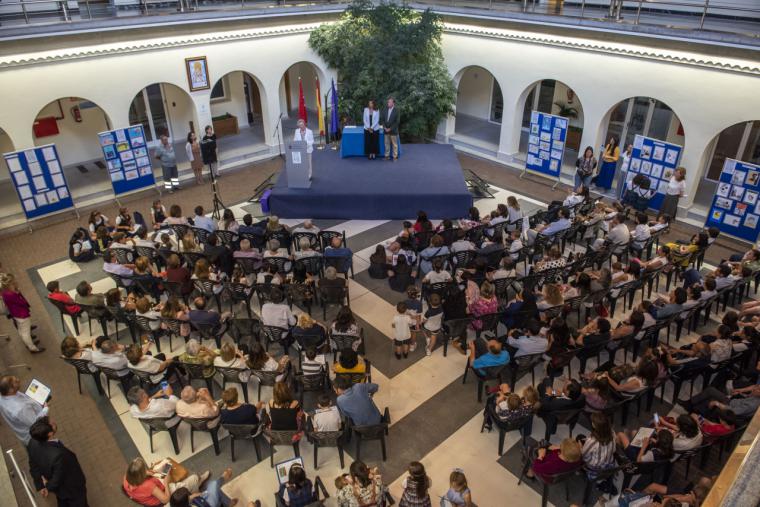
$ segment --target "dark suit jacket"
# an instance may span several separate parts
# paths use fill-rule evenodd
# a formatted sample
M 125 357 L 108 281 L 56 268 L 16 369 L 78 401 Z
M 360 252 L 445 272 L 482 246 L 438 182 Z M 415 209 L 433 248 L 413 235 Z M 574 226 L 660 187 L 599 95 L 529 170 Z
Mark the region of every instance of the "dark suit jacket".
M 60 499 L 74 500 L 78 499 L 83 501 L 82 505 L 86 505 L 86 480 L 75 454 L 58 442 L 52 441 L 42 443 L 31 438 L 28 448 L 30 469 L 37 491 L 47 487 L 48 491 L 53 493 Z M 43 476 L 47 481 L 47 485 L 43 484 Z
M 390 129 L 390 133 L 394 135 L 398 135 L 399 131 L 400 119 L 400 115 L 397 104 L 393 109 L 391 113 L 390 118 L 388 118 L 388 108 L 384 109 L 381 113 L 381 121 L 384 128 Z

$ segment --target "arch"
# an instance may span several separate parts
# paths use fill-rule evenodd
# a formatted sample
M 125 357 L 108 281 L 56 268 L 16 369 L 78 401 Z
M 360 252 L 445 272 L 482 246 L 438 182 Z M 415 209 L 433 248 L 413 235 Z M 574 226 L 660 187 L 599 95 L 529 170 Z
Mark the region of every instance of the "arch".
M 197 117 L 195 103 L 191 97 L 185 90 L 174 84 L 163 82 L 157 82 L 143 88 L 134 95 L 129 106 L 128 118 L 130 125 L 142 125 L 145 131 L 146 139 L 151 147 L 156 145 L 161 135 L 169 135 L 175 144 L 180 142 L 184 143 L 187 133 L 193 130 L 198 133 L 202 127 L 197 124 Z M 178 151 L 178 160 L 179 162 L 185 149 Z
M 6 217 L 16 213 L 21 212 L 21 207 L 12 183 L 10 173 L 6 163 L 5 158 L 0 156 L 0 216 Z M 16 151 L 16 146 L 11 137 L 4 129 L 0 128 L 0 154 Z
M 226 120 L 214 121 L 214 129 L 219 139 L 219 146 L 220 152 L 228 151 L 232 149 L 246 149 L 255 151 L 265 144 L 265 129 L 264 124 L 265 110 L 267 102 L 266 91 L 262 82 L 258 77 L 249 72 L 241 70 L 231 70 L 220 77 L 213 83 L 208 99 L 211 119 L 226 115 L 234 117 Z M 237 133 L 232 127 L 237 124 Z
M 304 59 L 290 65 L 283 73 L 278 87 L 280 110 L 290 121 L 284 121 L 284 127 L 288 129 L 295 129 L 295 123 L 298 117 L 298 106 L 299 94 L 298 79 L 301 77 L 307 113 L 307 122 L 314 131 L 317 124 L 316 107 L 315 76 L 319 79 L 322 102 L 326 91 L 330 84 L 326 82 L 325 73 L 316 63 Z
M 699 177 L 695 194 L 694 205 L 708 208 L 711 204 L 725 160 L 729 158 L 760 165 L 760 120 L 742 121 L 726 127 L 719 132 L 706 144 L 702 158 L 703 163 L 698 171 Z
M 455 138 L 474 144 L 486 147 L 494 151 L 498 150 L 504 107 L 504 98 L 501 86 L 493 73 L 486 68 L 476 65 L 470 65 L 461 69 L 455 74 L 454 81 L 457 88 L 457 94 L 453 130 Z

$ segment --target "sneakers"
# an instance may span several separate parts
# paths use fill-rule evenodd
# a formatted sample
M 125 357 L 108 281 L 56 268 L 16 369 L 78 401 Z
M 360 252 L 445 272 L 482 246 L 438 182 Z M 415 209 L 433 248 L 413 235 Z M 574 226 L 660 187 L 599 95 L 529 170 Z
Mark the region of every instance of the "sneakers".
M 395 356 L 397 360 L 400 360 L 402 356 L 400 355 L 402 354 L 396 353 L 395 352 Z
M 416 341 L 412 341 L 412 342 L 409 347 L 409 351 L 412 352 L 416 351 L 417 345 Z
M 426 347 L 425 352 L 426 356 L 431 356 L 432 353 L 430 349 Z
M 199 487 L 203 485 L 209 478 L 211 473 L 209 470 L 207 470 L 201 474 L 199 482 Z

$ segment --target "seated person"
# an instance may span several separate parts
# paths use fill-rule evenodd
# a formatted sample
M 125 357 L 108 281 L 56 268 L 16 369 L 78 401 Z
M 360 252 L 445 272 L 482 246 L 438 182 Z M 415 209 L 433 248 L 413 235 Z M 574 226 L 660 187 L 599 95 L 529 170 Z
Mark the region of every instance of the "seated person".
M 638 463 L 643 463 L 668 460 L 672 459 L 674 454 L 673 444 L 674 438 L 673 433 L 665 429 L 660 429 L 651 437 L 645 437 L 640 448 L 631 443 L 636 434 L 621 432 L 617 433 L 617 441 L 624 450 L 625 455 L 630 461 Z
M 213 310 L 207 310 L 206 307 L 207 302 L 205 297 L 199 296 L 193 300 L 194 309 L 189 310 L 188 315 L 190 322 L 193 326 L 204 326 L 210 328 L 211 333 L 215 335 L 223 335 L 227 329 L 227 320 L 231 314 L 227 312 L 221 315 L 217 312 Z
M 261 401 L 254 405 L 247 403 L 240 403 L 239 398 L 238 391 L 235 387 L 231 387 L 224 390 L 222 394 L 222 400 L 224 403 L 220 413 L 220 420 L 221 424 L 247 425 L 258 425 L 260 420 L 258 414 L 266 404 Z
M 530 468 L 525 474 L 529 477 L 540 477 L 543 481 L 551 483 L 553 475 L 569 472 L 581 468 L 583 463 L 581 459 L 581 446 L 577 441 L 571 438 L 566 438 L 561 442 L 560 446 L 552 446 L 538 448 L 537 456 Z
M 682 312 L 684 303 L 686 302 L 688 298 L 686 290 L 681 287 L 677 287 L 672 290 L 667 301 L 661 297 L 653 303 L 650 309 L 650 312 L 655 319 L 660 320 L 673 316 Z
M 682 404 L 689 412 L 694 412 L 712 420 L 718 420 L 720 417 L 720 411 L 730 410 L 736 417 L 743 419 L 747 419 L 752 417 L 760 405 L 760 385 L 751 385 L 746 387 L 737 389 L 732 389 L 729 396 L 725 394 L 717 388 L 710 386 L 695 395 L 688 401 Z
M 452 243 L 451 248 L 451 252 L 454 254 L 464 251 L 472 251 L 477 250 L 475 246 L 472 242 L 467 239 L 467 231 L 463 229 L 456 229 L 456 240 Z
M 710 365 L 710 356 L 711 354 L 709 344 L 697 340 L 690 348 L 676 349 L 662 344 L 660 348 L 664 353 L 664 361 L 669 370 L 674 373 L 682 375 L 695 369 L 702 370 Z
M 177 401 L 176 410 L 177 415 L 183 418 L 204 419 L 210 419 L 207 425 L 212 428 L 218 425 L 220 421 L 219 417 L 220 413 L 219 407 L 213 399 L 207 388 L 196 389 L 189 385 L 183 388 L 178 403 Z
M 432 260 L 431 269 L 427 271 L 422 280 L 422 284 L 428 284 L 443 283 L 452 281 L 452 277 L 450 273 L 444 269 L 444 261 L 441 259 Z
M 317 494 L 311 481 L 307 478 L 304 468 L 299 464 L 292 465 L 288 472 L 288 481 L 281 485 L 277 494 L 278 498 L 282 498 L 284 505 L 291 506 L 306 506 L 316 502 Z
M 352 384 L 349 378 L 342 377 L 337 377 L 333 383 L 336 394 L 338 394 L 336 403 L 341 413 L 352 421 L 354 425 L 362 426 L 379 424 L 382 419 L 382 415 L 372 399 L 371 395 L 377 392 L 379 387 L 374 383 L 368 383 Z
M 285 299 L 283 292 L 278 288 L 271 288 L 270 295 L 270 300 L 262 305 L 261 310 L 262 325 L 277 327 L 284 330 L 281 337 L 286 351 L 289 348 L 293 341 L 288 330 L 297 323 L 297 321 Z
M 294 398 L 290 389 L 286 383 L 278 380 L 273 387 L 273 397 L 267 405 L 267 409 L 270 423 L 269 426 L 271 430 L 280 431 L 300 430 L 300 418 L 301 408 L 298 401 Z M 298 435 L 294 442 L 300 439 L 300 435 Z
M 311 418 L 312 424 L 315 431 L 322 432 L 340 431 L 342 425 L 342 421 L 340 412 L 337 406 L 333 404 L 329 395 L 325 393 L 321 393 L 317 400 L 317 408 Z
M 75 303 L 69 294 L 60 290 L 60 286 L 58 281 L 51 281 L 47 283 L 46 287 L 48 291 L 48 299 L 59 302 L 63 304 L 66 312 L 70 315 L 74 316 L 79 314 L 81 311 L 81 307 Z
M 434 235 L 431 239 L 428 247 L 419 252 L 420 262 L 420 271 L 423 276 L 427 275 L 433 268 L 431 262 L 431 258 L 437 256 L 450 254 L 449 248 L 445 246 L 443 238 L 439 235 Z
M 92 365 L 99 367 L 105 367 L 117 371 L 121 382 L 125 392 L 127 392 L 131 386 L 131 381 L 132 373 L 128 366 L 128 361 L 124 351 L 124 346 L 118 344 L 104 336 L 96 338 L 93 342 Z
M 529 246 L 532 246 L 535 241 L 536 237 L 540 234 L 545 237 L 551 237 L 560 232 L 569 228 L 571 225 L 569 218 L 569 211 L 563 207 L 559 210 L 557 219 L 549 224 L 540 224 L 534 229 L 527 230 L 527 241 Z
M 240 258 L 249 258 L 254 260 L 253 267 L 258 270 L 261 266 L 261 261 L 263 257 L 261 253 L 257 250 L 251 247 L 251 244 L 249 240 L 244 238 L 245 239 L 240 240 L 240 249 L 233 252 L 233 258 L 237 259 Z
M 581 408 L 585 405 L 585 398 L 582 392 L 581 385 L 577 380 L 571 379 L 567 379 L 564 383 L 562 388 L 558 391 L 553 388 L 553 379 L 550 377 L 545 377 L 538 389 L 539 393 L 539 414 L 549 415 L 554 411 L 560 411 Z
M 374 253 L 370 257 L 370 265 L 368 269 L 368 272 L 371 278 L 378 279 L 383 279 L 387 277 L 388 265 L 387 253 L 383 245 L 377 245 Z
M 204 377 L 209 378 L 213 377 L 215 373 L 213 363 L 217 353 L 213 350 L 201 345 L 196 339 L 192 338 L 187 342 L 184 353 L 179 356 L 179 361 L 182 363 L 204 365 L 203 373 Z
M 143 345 L 133 344 L 128 347 L 126 354 L 129 364 L 130 369 L 141 372 L 151 373 L 151 382 L 155 385 L 168 378 L 171 373 L 174 373 L 173 364 L 173 359 L 167 360 L 163 352 L 154 356 L 148 353 L 152 343 L 148 341 Z
M 708 234 L 704 232 L 700 232 L 694 237 L 693 237 L 689 245 L 683 245 L 673 242 L 665 244 L 671 249 L 671 260 L 674 264 L 684 268 L 688 267 L 691 259 L 691 255 L 708 247 Z
M 674 451 L 679 452 L 684 452 L 698 447 L 702 444 L 703 436 L 697 421 L 687 414 L 680 414 L 673 423 L 669 417 L 659 417 L 659 424 L 655 426 L 658 431 L 663 428 L 669 430 L 674 434 L 673 447 Z
M 541 297 L 536 307 L 540 310 L 544 310 L 556 307 L 564 304 L 564 297 L 561 286 L 555 283 L 545 283 L 542 288 Z
M 486 375 L 485 368 L 501 366 L 508 364 L 510 360 L 510 355 L 506 350 L 502 350 L 502 343 L 495 339 L 492 339 L 487 342 L 481 338 L 469 342 L 469 346 L 470 354 L 468 360 L 472 368 L 481 375 Z
M 366 362 L 351 348 L 346 348 L 341 350 L 337 362 L 334 363 L 333 369 L 336 374 L 341 374 L 366 373 Z
M 509 347 L 509 353 L 510 357 L 514 358 L 546 352 L 548 346 L 548 342 L 547 338 L 541 335 L 541 324 L 534 319 L 529 320 L 525 329 L 521 331 L 516 329 L 511 331 L 507 340 Z
M 70 258 L 75 262 L 87 262 L 91 260 L 95 257 L 95 251 L 91 239 L 89 238 L 84 230 L 78 229 L 73 234 L 69 244 L 70 250 Z
M 343 246 L 343 238 L 338 236 L 331 238 L 330 245 L 325 249 L 324 253 L 325 263 L 330 266 L 334 266 L 339 273 L 346 273 L 351 269 L 353 260 L 353 252 L 348 248 Z
M 319 350 L 324 348 L 327 343 L 327 329 L 320 323 L 311 318 L 307 313 L 302 313 L 298 318 L 296 326 L 291 331 L 291 335 L 302 349 L 313 347 Z
M 657 250 L 654 256 L 648 261 L 638 260 L 642 272 L 652 271 L 663 268 L 669 264 L 670 249 L 665 245 L 661 245 Z
M 659 373 L 659 370 L 656 363 L 648 358 L 642 357 L 639 361 L 633 374 L 618 382 L 611 376 L 605 372 L 602 376 L 606 378 L 611 388 L 623 395 L 633 395 L 655 384 Z
M 170 503 L 171 495 L 178 490 L 183 489 L 192 493 L 198 492 L 200 485 L 206 481 L 210 475 L 209 470 L 200 475 L 191 473 L 180 482 L 172 482 L 172 474 L 161 475 L 158 471 L 164 466 L 164 459 L 150 469 L 144 460 L 138 457 L 133 460 L 129 465 L 121 487 L 127 496 L 138 504 L 151 507 L 158 507 Z
M 518 395 L 511 392 L 511 387 L 507 384 L 501 384 L 495 399 L 495 412 L 500 421 L 508 423 L 522 418 L 533 413 L 533 407 L 527 403 Z
M 493 281 L 501 279 L 507 279 L 516 277 L 516 273 L 514 261 L 510 256 L 506 256 L 501 259 L 496 270 L 487 273 L 488 280 Z
M 282 356 L 279 361 L 270 356 L 259 342 L 253 342 L 251 345 L 248 356 L 247 363 L 248 367 L 256 371 L 264 371 L 281 372 L 282 375 L 277 376 L 277 380 L 281 380 L 284 378 L 284 374 L 289 362 L 289 356 L 285 355 Z
M 697 423 L 703 435 L 710 437 L 717 437 L 725 435 L 734 431 L 736 424 L 736 416 L 732 410 L 728 409 L 716 409 L 713 413 L 716 422 L 710 420 L 699 414 L 689 414 Z
M 579 357 L 591 357 L 588 355 L 595 351 L 589 349 L 608 342 L 611 338 L 611 326 L 609 320 L 605 318 L 598 317 L 579 330 L 579 334 L 576 338 L 571 338 L 570 343 L 576 347 L 580 348 Z M 583 349 L 587 349 L 585 352 Z
M 630 233 L 632 241 L 631 248 L 639 257 L 642 256 L 642 251 L 645 244 L 651 236 L 651 232 L 648 223 L 648 217 L 646 213 L 642 212 L 638 212 L 636 215 L 636 228 Z
M 301 373 L 304 375 L 317 375 L 325 372 L 327 366 L 325 356 L 322 354 L 318 354 L 316 348 L 312 347 L 307 347 L 304 352 L 304 356 L 301 361 Z
M 298 250 L 294 252 L 294 260 L 302 259 L 310 257 L 319 257 L 322 255 L 313 248 L 309 238 L 303 237 L 298 240 Z
M 130 405 L 130 414 L 136 419 L 148 419 L 159 418 L 168 419 L 165 423 L 167 427 L 173 427 L 180 423 L 180 419 L 176 412 L 176 406 L 179 400 L 173 393 L 172 387 L 168 385 L 166 389 L 160 389 L 150 396 L 144 389 L 138 386 L 134 386 L 127 392 L 127 400 Z
M 567 261 L 562 255 L 559 248 L 555 246 L 552 246 L 542 260 L 536 262 L 534 266 L 534 271 L 539 272 L 551 269 L 563 267 L 566 265 Z
M 246 358 L 242 351 L 238 350 L 234 343 L 230 342 L 224 342 L 221 347 L 219 355 L 215 357 L 213 363 L 215 367 L 231 368 L 245 370 L 240 372 L 239 376 L 240 382 L 247 383 L 251 375 L 246 362 Z

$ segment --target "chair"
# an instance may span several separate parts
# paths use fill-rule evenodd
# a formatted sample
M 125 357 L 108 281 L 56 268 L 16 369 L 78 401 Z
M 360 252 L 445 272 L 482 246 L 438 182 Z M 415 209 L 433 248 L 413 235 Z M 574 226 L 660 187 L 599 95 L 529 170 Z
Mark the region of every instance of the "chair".
M 485 416 L 481 432 L 482 433 L 485 427 L 486 420 L 489 419 L 499 432 L 498 455 L 502 457 L 506 433 L 517 430 L 522 435 L 522 445 L 525 446 L 527 435 L 527 430 L 532 423 L 533 413 L 511 421 L 502 421 L 496 414 L 494 405 L 487 405 L 487 418 Z
M 314 276 L 322 276 L 323 268 L 323 257 L 320 255 L 311 255 L 313 256 L 303 257 L 294 261 L 294 270 L 297 272 L 303 272 L 308 273 Z
M 286 293 L 286 299 L 291 309 L 294 304 L 305 307 L 309 315 L 311 315 L 312 305 L 314 298 L 314 288 L 312 284 L 302 283 L 290 283 L 284 286 Z
M 174 232 L 175 237 L 178 241 L 184 237 L 191 229 L 191 225 L 181 224 L 169 224 L 169 228 Z
M 117 263 L 122 264 L 130 264 L 134 263 L 135 257 L 134 253 L 132 249 L 122 248 L 110 248 L 116 259 Z
M 569 503 L 569 480 L 578 474 L 582 467 L 579 464 L 578 468 L 557 474 L 550 475 L 545 478 L 541 476 L 535 475 L 542 485 L 541 502 L 541 507 L 547 507 L 548 503 L 548 499 L 549 487 L 564 483 L 565 487 L 565 500 Z M 524 455 L 525 462 L 518 480 L 518 485 L 520 485 L 523 478 L 537 456 L 530 456 Z
M 277 381 L 277 377 L 283 374 L 283 379 L 286 380 L 290 370 L 290 365 L 284 372 L 274 371 L 256 370 L 252 370 L 252 375 L 258 379 L 258 401 L 261 401 L 261 390 L 262 386 L 273 387 Z
M 350 381 L 351 385 L 367 382 L 371 382 L 371 364 L 370 359 L 364 358 L 365 368 L 365 372 L 361 373 L 335 373 L 335 379 L 342 378 L 346 378 Z
M 228 431 L 230 438 L 231 460 L 233 463 L 235 460 L 235 440 L 250 440 L 252 443 L 256 452 L 257 462 L 261 461 L 260 449 L 257 438 L 263 433 L 263 424 L 222 424 L 223 428 Z
M 108 367 L 98 366 L 99 371 L 107 378 L 106 387 L 109 400 L 111 397 L 110 385 L 111 381 L 117 381 L 125 397 L 127 394 L 127 390 L 122 381 L 122 378 L 125 377 L 128 379 L 132 377 L 132 372 L 130 371 L 127 375 L 123 376 L 119 375 L 119 371 Z
M 243 373 L 250 373 L 250 369 L 240 368 L 236 368 L 216 366 L 214 370 L 222 376 L 222 390 L 226 389 L 226 383 L 232 383 L 240 385 L 243 395 L 245 403 L 249 403 L 248 388 L 248 382 L 241 380 L 240 375 Z
M 294 376 L 299 394 L 299 400 L 302 407 L 304 404 L 304 396 L 306 392 L 311 392 L 322 393 L 327 391 L 330 385 L 327 371 L 316 374 L 308 374 L 298 373 Z
M 546 427 L 545 436 L 545 440 L 549 440 L 551 435 L 555 433 L 558 425 L 567 425 L 569 430 L 569 436 L 572 437 L 573 431 L 583 410 L 582 408 L 571 408 L 573 409 L 557 410 L 542 413 L 539 409 L 538 415 L 544 422 Z
M 182 417 L 182 421 L 187 422 L 190 426 L 191 430 L 190 434 L 191 452 L 194 452 L 194 432 L 204 432 L 210 434 L 214 448 L 215 455 L 220 455 L 220 450 L 218 434 L 221 425 L 209 426 L 214 421 L 218 421 L 219 416 L 208 418 L 196 418 Z
M 287 257 L 269 256 L 271 257 L 264 257 L 262 261 L 263 267 L 275 266 L 278 273 L 289 273 L 292 269 L 292 264 L 291 260 Z
M 151 324 L 157 322 L 158 319 L 153 319 L 143 316 L 134 314 L 134 323 L 136 332 L 142 335 L 148 335 L 149 337 L 156 345 L 158 352 L 161 352 L 160 345 L 160 337 L 166 334 L 160 327 L 156 329 L 152 329 Z M 170 337 L 170 351 L 171 349 L 171 335 Z
M 480 329 L 475 330 L 477 338 L 480 338 L 482 334 L 489 333 L 496 337 L 497 335 L 497 330 L 501 317 L 501 313 L 491 313 L 477 316 L 473 316 L 473 321 L 481 321 Z
M 223 323 L 213 324 L 209 323 L 191 322 L 192 327 L 199 333 L 201 343 L 205 340 L 212 340 L 215 342 L 217 349 L 221 348 L 221 341 L 226 331 L 227 326 Z
M 195 264 L 198 260 L 203 259 L 210 262 L 208 257 L 204 253 L 200 252 L 183 252 L 182 256 L 188 266 L 190 270 L 194 269 Z
M 66 310 L 66 306 L 63 302 L 48 298 L 48 301 L 59 311 L 62 329 L 64 335 L 68 335 L 68 330 L 66 328 L 64 320 L 64 316 L 70 317 L 76 335 L 80 335 L 78 319 L 82 312 L 81 310 L 73 315 Z
M 387 458 L 385 437 L 387 436 L 390 419 L 389 410 L 386 406 L 380 424 L 358 426 L 353 424 L 353 422 L 349 419 L 351 431 L 356 433 L 357 438 L 356 443 L 356 460 L 360 461 L 361 445 L 363 441 L 375 440 L 379 440 L 381 444 L 382 456 L 384 462 Z
M 493 280 L 494 290 L 500 304 L 504 304 L 508 302 L 509 298 L 509 289 L 512 288 L 517 279 L 516 277 L 512 277 L 508 278 L 502 278 Z
M 465 370 L 462 381 L 462 385 L 466 383 L 468 370 L 472 370 L 477 379 L 477 398 L 478 402 L 482 402 L 482 396 L 485 385 L 486 382 L 490 380 L 502 381 L 502 374 L 509 364 L 488 367 L 479 369 L 485 373 L 480 373 L 477 368 L 473 368 L 468 360 L 466 363 Z
M 353 348 L 355 343 L 358 341 L 360 342 L 357 348 L 358 353 L 363 354 L 364 352 L 364 332 L 363 328 L 359 328 L 359 336 L 351 335 L 346 335 L 338 333 L 330 332 L 330 337 L 333 347 L 333 362 L 337 361 L 337 354 L 342 350 L 346 348 Z
M 323 258 L 324 268 L 331 267 L 336 269 L 337 273 L 341 274 L 347 279 L 350 271 L 352 280 L 354 277 L 354 270 L 351 256 L 346 255 L 325 255 Z
M 230 300 L 230 308 L 231 312 L 235 304 L 243 302 L 249 318 L 253 318 L 251 307 L 251 303 L 254 293 L 253 287 L 240 283 L 231 283 L 228 285 Z
M 220 242 L 222 244 L 231 248 L 233 246 L 237 244 L 239 240 L 238 234 L 232 231 L 226 230 L 216 230 L 214 233 Z
M 675 451 L 676 458 L 672 460 L 674 463 L 680 461 L 686 461 L 686 465 L 685 469 L 684 478 L 689 478 L 689 474 L 691 462 L 694 457 L 700 456 L 700 468 L 704 469 L 710 449 L 713 445 L 712 441 L 701 445 L 693 449 L 685 451 Z
M 623 303 L 628 303 L 629 311 L 632 307 L 636 292 L 642 284 L 642 280 L 632 280 L 612 289 L 613 290 L 617 289 L 617 295 L 612 297 L 611 292 L 607 297 L 610 304 L 610 318 L 614 317 L 616 306 L 617 299 L 622 299 Z
M 278 241 L 281 247 L 286 249 L 290 254 L 291 250 L 291 234 L 286 230 L 283 229 L 279 230 L 266 232 L 267 240 L 271 240 L 273 239 Z
M 255 248 L 259 250 L 263 250 L 266 246 L 266 236 L 262 228 L 260 233 L 239 232 L 238 235 L 241 241 L 243 239 L 248 239 L 252 248 Z
M 269 283 L 257 283 L 255 286 L 255 291 L 260 307 L 266 303 L 271 301 L 271 293 L 274 288 L 280 288 L 281 286 Z
M 211 234 L 211 232 L 205 229 L 199 227 L 191 226 L 190 229 L 194 235 L 195 239 L 198 244 L 206 244 Z
M 176 455 L 179 455 L 180 451 L 177 434 L 177 430 L 179 426 L 179 422 L 170 427 L 166 423 L 177 416 L 164 418 L 138 418 L 139 422 L 145 427 L 149 435 L 150 449 L 151 453 L 154 453 L 153 440 L 153 434 L 159 432 L 168 432 Z
M 471 316 L 459 319 L 451 319 L 447 320 L 442 323 L 442 336 L 443 354 L 446 358 L 449 342 L 454 339 L 458 339 L 462 334 L 466 334 L 468 328 L 472 320 Z
M 592 491 L 593 487 L 602 482 L 614 480 L 615 477 L 623 468 L 618 466 L 602 469 L 597 469 L 584 465 L 583 467 L 585 483 L 582 505 L 588 505 L 589 501 L 589 497 Z M 594 479 L 590 478 L 593 473 Z
M 256 318 L 244 318 L 236 317 L 228 319 L 228 333 L 236 344 L 239 345 L 245 337 L 258 341 L 261 333 L 261 322 Z
M 263 325 L 262 324 L 261 329 L 262 336 L 265 340 L 265 348 L 268 352 L 270 345 L 275 343 L 281 346 L 286 354 L 288 353 L 287 347 L 283 341 L 283 337 L 290 331 L 288 329 L 275 326 Z
M 318 234 L 304 231 L 300 232 L 295 232 L 291 234 L 291 238 L 293 247 L 296 251 L 300 251 L 300 240 L 304 238 L 308 239 L 310 247 L 315 250 L 321 250 L 321 245 L 320 240 Z
M 275 446 L 280 445 L 292 445 L 295 457 L 300 457 L 300 448 L 299 441 L 293 439 L 299 434 L 299 430 L 272 430 L 266 427 L 263 432 L 269 442 L 270 452 L 270 467 L 274 468 L 274 462 Z
M 203 371 L 207 368 L 213 368 L 213 366 L 208 366 L 203 364 L 180 362 L 179 364 L 184 368 L 187 373 L 190 384 L 192 384 L 192 380 L 202 380 L 205 384 L 211 395 L 213 395 L 213 374 L 210 376 L 206 376 Z
M 514 358 L 512 363 L 508 367 L 510 375 L 510 386 L 515 386 L 519 378 L 524 374 L 530 372 L 532 379 L 531 385 L 535 385 L 535 367 L 543 362 L 544 353 L 536 353 L 538 354 L 533 354 L 516 357 Z
M 165 293 L 169 298 L 174 297 L 188 305 L 188 294 L 185 293 L 184 288 L 184 284 L 180 282 L 164 281 L 163 280 L 162 284 Z
M 323 252 L 328 246 L 331 246 L 332 239 L 336 237 L 340 237 L 342 242 L 342 247 L 347 247 L 345 231 L 323 230 L 319 232 L 319 237 L 322 247 Z
M 341 425 L 341 429 L 337 431 L 316 431 L 313 427 L 311 417 L 307 423 L 306 436 L 307 440 L 314 446 L 314 468 L 318 470 L 318 449 L 321 447 L 336 447 L 338 450 L 341 468 L 344 468 L 344 447 L 347 422 L 344 420 Z
M 451 254 L 451 261 L 453 265 L 460 268 L 465 267 L 475 260 L 476 256 L 476 252 L 472 250 L 465 250 L 463 251 L 455 252 Z
M 72 365 L 76 369 L 79 393 L 82 394 L 81 375 L 88 375 L 92 377 L 99 394 L 103 395 L 104 393 L 100 379 L 100 375 L 99 371 L 91 371 L 89 367 L 91 361 L 83 359 L 68 358 L 61 356 L 65 362 Z
M 623 491 L 629 488 L 633 477 L 640 475 L 652 478 L 651 482 L 667 483 L 662 478 L 669 476 L 672 464 L 670 459 L 666 459 L 647 462 L 628 462 L 623 469 L 623 481 L 621 489 Z
M 190 336 L 182 336 L 182 325 L 189 325 L 189 321 L 172 318 L 161 317 L 160 320 L 165 329 L 169 339 L 170 351 L 173 351 L 173 337 L 183 338 L 186 344 Z
M 348 285 L 342 287 L 332 286 L 328 287 L 318 286 L 318 291 L 320 303 L 322 305 L 323 313 L 323 320 L 326 320 L 327 307 L 331 305 L 342 307 L 346 305 L 350 307 L 350 303 L 348 289 Z
M 159 266 L 163 264 L 163 260 L 158 253 L 156 249 L 152 247 L 142 246 L 135 246 L 134 248 L 135 252 L 138 257 L 144 257 L 148 258 L 149 262 L 154 265 Z
M 158 374 L 135 369 L 131 369 L 132 373 L 138 380 L 141 386 L 147 391 L 161 382 L 153 382 L 153 376 Z
M 262 262 L 260 259 L 249 257 L 234 257 L 234 261 L 241 269 L 246 276 L 254 275 L 257 273 Z
M 217 308 L 222 313 L 221 299 L 218 293 L 214 292 L 214 288 L 219 284 L 211 280 L 204 280 L 194 279 L 193 283 L 195 290 L 199 292 L 207 301 L 212 299 L 216 302 Z

